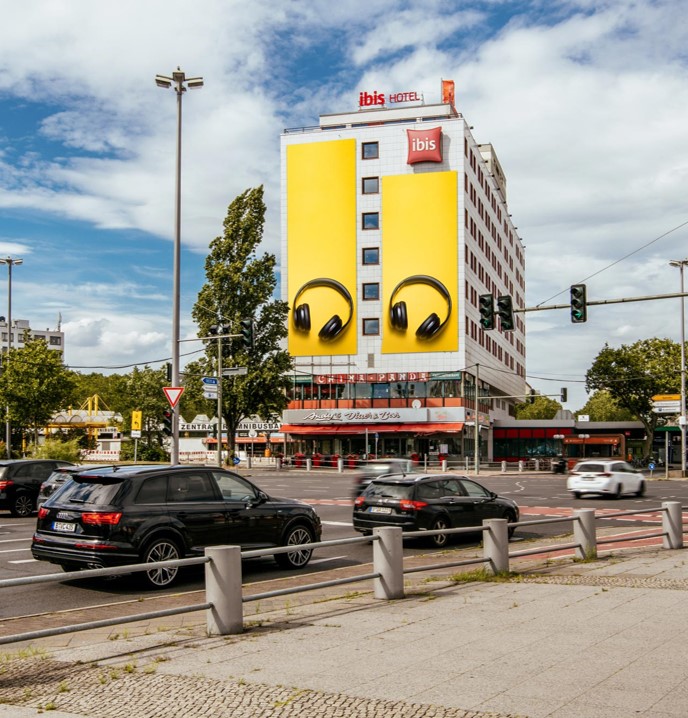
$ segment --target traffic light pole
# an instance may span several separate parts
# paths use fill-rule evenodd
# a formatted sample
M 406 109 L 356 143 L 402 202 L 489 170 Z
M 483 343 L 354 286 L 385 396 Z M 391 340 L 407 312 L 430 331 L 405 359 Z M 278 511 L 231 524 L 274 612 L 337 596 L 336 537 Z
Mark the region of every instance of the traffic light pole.
M 587 306 L 626 303 L 664 299 L 687 297 L 688 293 L 684 292 L 676 293 L 623 298 L 600 300 L 587 300 Z M 567 309 L 572 306 L 569 303 L 563 304 L 529 307 L 513 308 L 513 313 L 520 313 L 560 309 Z

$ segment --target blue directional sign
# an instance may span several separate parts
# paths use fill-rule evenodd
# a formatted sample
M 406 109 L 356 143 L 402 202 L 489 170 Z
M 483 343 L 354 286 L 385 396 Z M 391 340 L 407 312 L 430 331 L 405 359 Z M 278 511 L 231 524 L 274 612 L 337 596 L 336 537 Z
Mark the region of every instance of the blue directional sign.
M 218 380 L 217 377 L 203 377 L 201 382 L 205 385 L 212 385 L 216 386 L 218 384 Z

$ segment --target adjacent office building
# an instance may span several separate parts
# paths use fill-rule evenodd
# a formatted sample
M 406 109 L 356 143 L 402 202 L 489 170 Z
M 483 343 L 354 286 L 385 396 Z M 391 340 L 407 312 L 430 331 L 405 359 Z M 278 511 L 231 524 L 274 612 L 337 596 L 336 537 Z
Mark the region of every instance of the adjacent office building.
M 319 126 L 285 131 L 281 137 L 282 297 L 290 305 L 288 347 L 296 365 L 282 430 L 295 451 L 343 456 L 356 454 L 469 456 L 473 455 L 477 389 L 482 458 L 489 458 L 488 431 L 491 419 L 510 416 L 512 404 L 525 395 L 525 329 L 522 313 L 515 312 L 513 331 L 480 327 L 479 296 L 510 296 L 515 309 L 525 305 L 525 256 L 508 208 L 506 178 L 491 144 L 479 144 L 453 99 L 453 83 L 443 83 L 441 103 L 426 105 L 418 92 L 361 91 L 356 111 L 321 116 Z

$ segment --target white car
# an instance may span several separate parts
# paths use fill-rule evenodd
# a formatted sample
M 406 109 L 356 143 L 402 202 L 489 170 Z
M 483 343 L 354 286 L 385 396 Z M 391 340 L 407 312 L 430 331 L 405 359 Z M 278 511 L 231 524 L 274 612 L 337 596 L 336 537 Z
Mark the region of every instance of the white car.
M 577 498 L 584 494 L 595 494 L 619 498 L 624 494 L 632 494 L 639 497 L 644 495 L 646 486 L 644 475 L 628 463 L 621 460 L 584 460 L 575 465 L 567 480 L 567 489 Z

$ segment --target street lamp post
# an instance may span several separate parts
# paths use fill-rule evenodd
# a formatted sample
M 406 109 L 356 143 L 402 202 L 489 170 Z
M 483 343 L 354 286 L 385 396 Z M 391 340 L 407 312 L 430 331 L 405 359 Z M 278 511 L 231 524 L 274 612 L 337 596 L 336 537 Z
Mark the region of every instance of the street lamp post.
M 229 335 L 230 327 L 226 325 L 212 325 L 209 330 L 210 335 L 217 335 L 217 352 L 217 376 L 218 380 L 217 391 L 217 414 L 218 418 L 217 441 L 217 463 L 218 467 L 222 467 L 223 463 L 222 458 L 222 436 L 223 414 L 222 410 L 223 406 L 222 391 L 223 360 L 222 349 L 222 339 Z
M 187 78 L 184 72 L 178 67 L 171 77 L 160 75 L 156 75 L 155 79 L 157 86 L 168 89 L 173 86 L 177 95 L 176 171 L 175 196 L 175 231 L 173 273 L 173 311 L 172 334 L 172 386 L 179 387 L 180 355 L 179 339 L 180 331 L 180 266 L 181 244 L 181 157 L 182 97 L 187 88 L 196 89 L 204 86 L 202 77 Z M 171 461 L 173 465 L 179 463 L 179 426 L 178 413 L 175 409 L 172 414 L 172 442 Z
M 5 264 L 8 268 L 8 301 L 7 324 L 8 330 L 7 361 L 9 361 L 9 355 L 12 345 L 12 267 L 23 264 L 23 259 L 8 257 L 4 258 L 0 258 L 0 264 Z M 6 455 L 9 460 L 11 457 L 11 425 L 9 417 L 9 407 L 7 407 L 6 424 Z
M 680 422 L 681 442 L 681 476 L 686 478 L 686 367 L 685 340 L 685 313 L 684 297 L 681 296 L 680 326 L 681 360 Z M 669 262 L 670 266 L 678 267 L 680 271 L 680 291 L 682 296 L 684 292 L 684 268 L 688 263 L 688 259 L 682 260 L 673 260 Z

